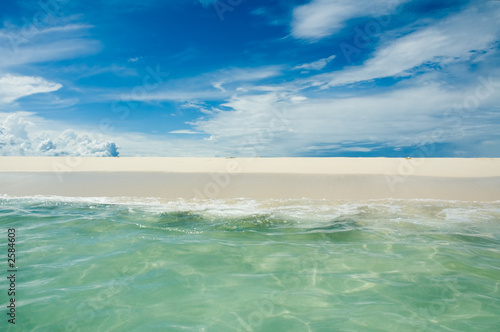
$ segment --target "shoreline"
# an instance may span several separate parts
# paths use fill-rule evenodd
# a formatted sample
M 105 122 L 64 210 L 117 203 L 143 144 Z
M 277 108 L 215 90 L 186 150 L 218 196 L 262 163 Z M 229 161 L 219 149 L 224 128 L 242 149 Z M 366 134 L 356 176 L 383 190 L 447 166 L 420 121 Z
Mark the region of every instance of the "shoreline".
M 299 198 L 360 200 L 393 198 L 398 199 L 434 199 L 480 201 L 500 201 L 500 159 L 484 158 L 471 159 L 453 158 L 424 159 L 384 158 L 79 158 L 51 157 L 0 157 L 0 193 L 12 196 L 33 196 L 37 195 L 83 197 L 155 197 L 165 199 L 185 198 L 214 199 L 242 198 L 261 199 L 295 199 Z

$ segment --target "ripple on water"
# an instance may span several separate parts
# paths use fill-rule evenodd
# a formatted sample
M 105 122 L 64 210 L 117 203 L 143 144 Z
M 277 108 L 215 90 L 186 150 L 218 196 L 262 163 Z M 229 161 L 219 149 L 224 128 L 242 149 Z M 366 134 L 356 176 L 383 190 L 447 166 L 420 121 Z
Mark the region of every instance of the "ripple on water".
M 497 203 L 420 200 L 379 200 L 358 202 L 315 200 L 293 200 L 161 201 L 157 199 L 32 197 L 18 198 L 2 196 L 0 200 L 0 216 L 4 225 L 16 228 L 20 255 L 19 304 L 25 318 L 20 324 L 20 330 L 64 331 L 79 327 L 94 331 L 151 330 L 240 331 L 351 331 L 471 330 L 492 331 L 500 330 L 498 315 L 500 308 L 500 211 Z

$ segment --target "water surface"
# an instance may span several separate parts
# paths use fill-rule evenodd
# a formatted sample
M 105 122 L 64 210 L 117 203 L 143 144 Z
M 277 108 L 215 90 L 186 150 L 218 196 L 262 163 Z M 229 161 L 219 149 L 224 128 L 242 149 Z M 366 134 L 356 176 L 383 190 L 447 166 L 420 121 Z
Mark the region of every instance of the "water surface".
M 8 281 L 1 277 L 1 330 L 15 331 L 358 331 L 500 331 L 500 202 L 491 203 L 421 200 L 332 201 L 316 200 L 279 200 L 171 201 L 119 199 L 42 197 L 22 198 L 2 196 L 0 200 L 1 250 L 5 262 L 2 274 L 7 275 L 7 229 L 15 227 L 17 258 L 16 326 L 7 323 L 6 313 Z

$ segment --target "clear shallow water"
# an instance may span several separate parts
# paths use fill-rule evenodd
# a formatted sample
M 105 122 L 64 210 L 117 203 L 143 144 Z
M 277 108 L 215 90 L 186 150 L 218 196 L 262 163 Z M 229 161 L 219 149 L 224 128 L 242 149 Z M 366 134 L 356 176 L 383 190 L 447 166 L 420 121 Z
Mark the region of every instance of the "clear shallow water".
M 0 285 L 2 302 L 0 330 L 14 331 L 6 317 L 7 289 L 7 228 L 15 228 L 18 254 L 16 330 L 22 331 L 500 331 L 500 204 L 421 200 L 382 200 L 362 202 L 314 201 L 309 200 L 273 201 L 238 200 L 202 202 L 116 199 L 16 198 L 4 196 L 0 198 L 1 252 L 4 260 Z

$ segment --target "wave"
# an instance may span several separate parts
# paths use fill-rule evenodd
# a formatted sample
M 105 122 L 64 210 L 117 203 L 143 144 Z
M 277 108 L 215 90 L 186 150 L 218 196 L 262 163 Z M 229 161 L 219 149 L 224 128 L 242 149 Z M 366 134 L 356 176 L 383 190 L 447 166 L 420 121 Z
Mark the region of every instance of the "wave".
M 483 202 L 425 199 L 385 199 L 358 201 L 336 200 L 292 199 L 273 199 L 261 200 L 238 198 L 240 199 L 211 200 L 187 199 L 167 200 L 152 198 L 111 197 L 73 197 L 51 196 L 30 196 L 24 197 L 0 195 L 0 215 L 24 213 L 38 214 L 52 211 L 56 213 L 66 209 L 104 210 L 117 209 L 123 213 L 136 214 L 142 213 L 151 216 L 180 214 L 185 213 L 191 217 L 196 215 L 202 218 L 212 220 L 219 218 L 230 219 L 243 219 L 284 220 L 292 222 L 325 222 L 352 219 L 366 223 L 375 222 L 387 222 L 425 224 L 462 223 L 500 221 L 500 201 L 492 202 Z

